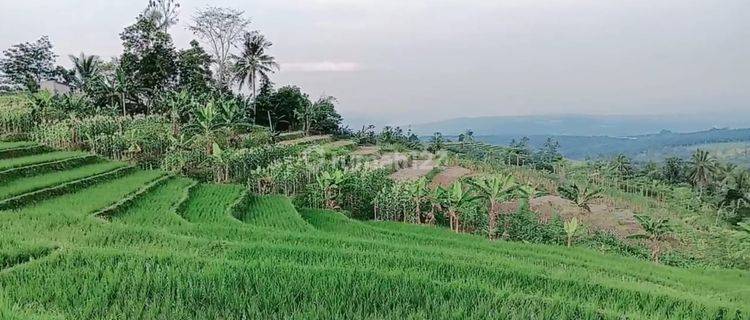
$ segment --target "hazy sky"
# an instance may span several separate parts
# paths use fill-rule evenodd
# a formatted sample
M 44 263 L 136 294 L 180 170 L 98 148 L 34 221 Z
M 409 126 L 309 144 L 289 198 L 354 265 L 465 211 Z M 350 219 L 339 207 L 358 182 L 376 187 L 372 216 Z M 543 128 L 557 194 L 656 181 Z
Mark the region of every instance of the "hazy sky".
M 209 5 L 242 8 L 253 21 L 252 28 L 264 32 L 274 43 L 272 50 L 283 68 L 273 79 L 277 84 L 298 84 L 314 97 L 324 94 L 338 96 L 342 113 L 357 124 L 361 118 L 404 124 L 464 116 L 581 113 L 606 114 L 648 114 L 747 111 L 750 107 L 750 0 L 265 0 L 182 0 L 180 23 L 171 29 L 177 47 L 185 47 L 193 35 L 185 29 L 196 9 Z M 106 57 L 121 53 L 119 34 L 146 5 L 147 0 L 0 0 L 0 49 L 49 34 L 63 63 L 67 63 L 67 55 L 85 52 Z

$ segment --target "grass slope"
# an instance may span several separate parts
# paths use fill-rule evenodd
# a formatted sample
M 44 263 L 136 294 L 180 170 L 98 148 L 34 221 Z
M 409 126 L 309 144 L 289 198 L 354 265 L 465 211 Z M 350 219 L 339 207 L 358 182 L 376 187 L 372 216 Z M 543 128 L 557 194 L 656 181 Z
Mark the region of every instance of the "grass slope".
M 503 242 L 489 242 L 477 236 L 455 234 L 442 228 L 352 220 L 339 213 L 309 209 L 296 210 L 285 197 L 245 197 L 244 187 L 229 185 L 195 184 L 190 179 L 172 178 L 142 194 L 109 221 L 93 217 L 93 213 L 141 190 L 164 174 L 156 171 L 138 171 L 119 178 L 34 203 L 12 211 L 0 211 L 0 296 L 0 317 L 7 319 L 433 319 L 748 319 L 750 312 L 750 272 L 714 269 L 680 269 L 613 255 L 603 255 L 586 249 Z

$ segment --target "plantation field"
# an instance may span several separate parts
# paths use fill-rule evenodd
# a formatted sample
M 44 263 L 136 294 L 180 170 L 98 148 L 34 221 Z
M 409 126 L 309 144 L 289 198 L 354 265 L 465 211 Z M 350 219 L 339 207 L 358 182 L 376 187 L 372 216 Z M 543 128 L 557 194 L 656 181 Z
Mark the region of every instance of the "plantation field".
M 114 162 L 75 163 L 52 171 L 23 169 L 83 155 L 79 153 L 50 152 L 0 159 L 0 167 L 29 173 L 0 184 L 0 199 L 7 196 L 22 197 L 0 213 L 0 319 L 502 319 L 749 319 L 750 315 L 750 272 L 718 269 L 681 269 L 618 256 L 601 254 L 585 249 L 487 240 L 476 236 L 452 233 L 446 229 L 389 222 L 365 222 L 351 219 L 342 214 L 322 210 L 296 208 L 286 196 L 251 196 L 243 186 L 199 183 L 190 179 L 171 176 L 159 171 L 125 170 L 102 179 L 89 179 L 124 166 Z M 57 190 L 29 198 L 23 195 L 46 189 Z

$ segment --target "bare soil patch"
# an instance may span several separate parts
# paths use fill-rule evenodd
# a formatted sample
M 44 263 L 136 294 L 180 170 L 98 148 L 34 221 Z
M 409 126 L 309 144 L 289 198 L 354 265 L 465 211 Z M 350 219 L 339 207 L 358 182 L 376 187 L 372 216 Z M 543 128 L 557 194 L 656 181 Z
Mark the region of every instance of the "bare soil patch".
M 393 179 L 397 181 L 412 181 L 417 180 L 425 176 L 437 166 L 434 160 L 414 160 L 411 167 L 401 169 L 397 171 L 389 176 Z
M 458 180 L 471 174 L 472 172 L 471 170 L 458 166 L 452 166 L 446 168 L 434 177 L 431 183 L 431 188 L 442 187 L 448 187 L 454 182 Z

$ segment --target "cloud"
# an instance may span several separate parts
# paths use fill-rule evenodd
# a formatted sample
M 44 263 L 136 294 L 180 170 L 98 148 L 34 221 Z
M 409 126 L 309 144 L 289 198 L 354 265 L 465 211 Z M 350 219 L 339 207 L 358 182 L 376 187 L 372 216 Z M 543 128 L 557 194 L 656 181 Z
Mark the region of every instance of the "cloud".
M 354 62 L 340 62 L 323 61 L 319 62 L 302 62 L 282 63 L 281 69 L 284 71 L 299 72 L 354 72 L 362 70 L 363 68 L 361 64 Z

